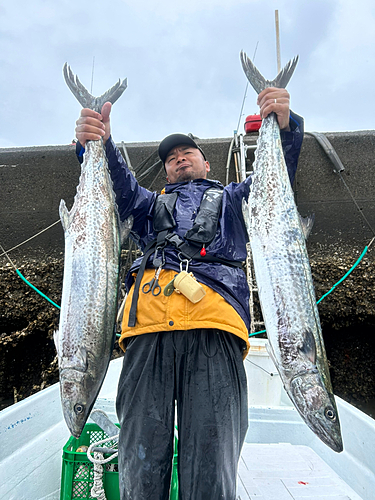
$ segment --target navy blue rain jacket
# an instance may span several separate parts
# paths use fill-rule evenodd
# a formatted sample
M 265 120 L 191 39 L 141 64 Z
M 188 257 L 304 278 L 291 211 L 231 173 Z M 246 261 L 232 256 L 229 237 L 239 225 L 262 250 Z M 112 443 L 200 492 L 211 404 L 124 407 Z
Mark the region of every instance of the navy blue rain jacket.
M 129 170 L 120 152 L 110 137 L 106 144 L 106 151 L 121 221 L 133 214 L 134 220 L 131 236 L 142 250 L 157 236 L 153 229 L 153 207 L 158 194 L 141 187 Z M 241 183 L 232 183 L 224 188 L 221 212 L 215 238 L 206 248 L 207 254 L 231 261 L 246 261 L 246 245 L 248 238 L 242 215 L 242 199 L 248 197 L 251 176 Z M 249 305 L 249 291 L 245 273 L 241 268 L 232 267 L 219 263 L 212 263 L 192 260 L 188 266 L 199 282 L 203 283 L 222 295 L 234 308 L 244 321 L 248 329 L 250 324 Z M 196 179 L 192 181 L 166 185 L 165 193 L 179 192 L 173 216 L 177 224 L 173 231 L 183 238 L 187 230 L 191 229 L 198 211 L 205 190 L 214 185 L 221 185 L 218 181 L 203 179 Z M 293 184 L 303 137 L 303 119 L 291 112 L 290 126 L 292 131 L 281 133 L 283 149 L 290 179 Z M 175 248 L 168 245 L 165 249 L 165 267 L 180 272 L 180 262 Z M 139 268 L 141 257 L 135 261 L 126 278 L 126 286 L 128 291 L 135 280 L 131 274 Z M 152 267 L 152 255 L 146 267 Z M 79 144 L 77 151 L 81 150 Z

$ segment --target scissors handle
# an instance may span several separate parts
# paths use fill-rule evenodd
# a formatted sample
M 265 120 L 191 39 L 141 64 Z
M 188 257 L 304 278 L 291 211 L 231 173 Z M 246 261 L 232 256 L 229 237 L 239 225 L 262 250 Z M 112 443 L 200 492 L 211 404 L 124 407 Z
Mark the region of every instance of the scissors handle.
M 154 278 L 149 282 L 144 284 L 142 288 L 142 292 L 146 294 L 150 292 L 155 296 L 159 295 L 161 291 L 161 286 L 159 285 L 158 278 L 160 274 L 161 270 L 161 266 L 156 270 Z
M 161 291 L 161 287 L 158 283 L 158 281 L 156 281 L 153 286 L 152 289 L 152 295 L 157 296 L 159 295 Z
M 152 288 L 153 282 L 152 283 L 153 279 L 152 281 L 147 283 L 142 286 L 142 292 L 146 294 L 150 292 Z
M 143 293 L 145 293 L 146 294 L 150 292 L 155 296 L 159 295 L 161 291 L 161 287 L 158 283 L 158 281 L 153 278 L 152 281 L 147 283 L 143 285 L 142 289 Z

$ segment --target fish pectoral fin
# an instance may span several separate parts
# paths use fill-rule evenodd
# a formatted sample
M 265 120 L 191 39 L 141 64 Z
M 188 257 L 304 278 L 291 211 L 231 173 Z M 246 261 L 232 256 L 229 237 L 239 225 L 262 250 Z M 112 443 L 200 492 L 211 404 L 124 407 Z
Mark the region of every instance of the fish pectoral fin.
M 60 342 L 60 331 L 55 329 L 54 334 L 54 341 L 58 357 L 62 364 L 61 367 L 78 369 L 79 371 L 86 372 L 88 365 L 88 358 L 86 349 L 84 347 L 80 346 L 75 353 L 73 359 L 67 359 L 63 360 L 62 357 Z
M 75 356 L 75 364 L 77 364 L 81 372 L 82 371 L 86 371 L 88 366 L 88 362 L 87 351 L 83 346 L 80 346 L 77 350 Z
M 299 213 L 299 217 L 305 239 L 306 240 L 307 240 L 312 230 L 314 224 L 315 218 L 315 214 L 312 214 L 305 217 L 302 217 Z
M 69 227 L 70 223 L 70 219 L 69 212 L 66 206 L 66 204 L 64 200 L 61 200 L 60 203 L 59 208 L 59 212 L 62 225 L 64 231 L 67 231 Z
M 315 339 L 313 334 L 311 330 L 306 330 L 303 334 L 303 342 L 299 350 L 310 360 L 313 365 L 316 365 L 316 344 Z

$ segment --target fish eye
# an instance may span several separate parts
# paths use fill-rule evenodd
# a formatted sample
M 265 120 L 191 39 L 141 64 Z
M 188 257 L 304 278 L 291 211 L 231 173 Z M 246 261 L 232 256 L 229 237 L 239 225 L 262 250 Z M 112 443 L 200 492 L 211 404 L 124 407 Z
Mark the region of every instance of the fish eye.
M 337 420 L 336 419 L 336 414 L 333 408 L 331 407 L 327 407 L 325 410 L 325 417 L 330 420 L 333 421 Z
M 74 410 L 76 414 L 80 414 L 83 413 L 84 409 L 84 406 L 81 404 L 78 403 L 74 406 Z

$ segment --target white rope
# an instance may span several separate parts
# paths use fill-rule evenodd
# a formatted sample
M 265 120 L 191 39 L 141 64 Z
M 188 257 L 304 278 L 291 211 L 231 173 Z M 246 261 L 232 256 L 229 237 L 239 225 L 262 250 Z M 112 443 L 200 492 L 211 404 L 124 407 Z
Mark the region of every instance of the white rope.
M 107 500 L 104 488 L 103 481 L 103 465 L 100 464 L 104 458 L 103 454 L 98 452 L 94 452 L 94 468 L 93 485 L 91 489 L 91 497 L 96 498 L 99 500 Z
M 92 450 L 93 448 L 110 441 L 118 441 L 119 435 L 120 434 L 114 435 L 116 436 L 106 438 L 96 442 L 92 443 L 89 447 L 87 451 L 87 456 L 90 461 L 95 464 L 96 463 L 104 464 L 110 462 L 110 461 L 118 456 L 118 451 L 114 448 L 112 450 L 116 452 L 106 459 L 96 459 L 94 453 L 94 457 L 90 454 L 94 452 Z M 117 442 L 116 444 L 113 446 L 117 446 Z
M 13 247 L 7 250 L 8 251 L 3 250 L 3 253 L 0 254 L 0 257 L 12 251 L 26 243 L 38 236 L 52 227 L 61 222 L 58 220 L 46 228 L 39 232 L 33 236 Z
M 94 498 L 98 498 L 98 500 L 107 500 L 103 484 L 103 465 L 109 462 L 118 456 L 118 452 L 113 448 L 115 452 L 109 457 L 105 460 L 103 453 L 98 452 L 94 452 L 91 450 L 99 445 L 106 443 L 110 441 L 118 441 L 119 436 L 118 434 L 114 436 L 106 438 L 102 440 L 92 443 L 89 447 L 87 451 L 87 456 L 90 461 L 94 464 L 94 470 L 93 485 L 91 491 L 91 496 Z M 114 446 L 118 446 L 116 442 Z M 94 454 L 92 457 L 92 452 Z

